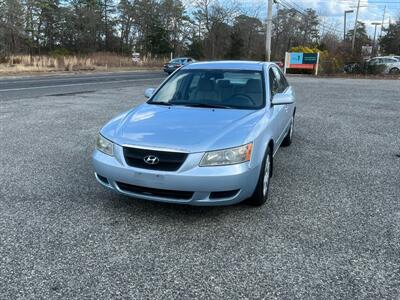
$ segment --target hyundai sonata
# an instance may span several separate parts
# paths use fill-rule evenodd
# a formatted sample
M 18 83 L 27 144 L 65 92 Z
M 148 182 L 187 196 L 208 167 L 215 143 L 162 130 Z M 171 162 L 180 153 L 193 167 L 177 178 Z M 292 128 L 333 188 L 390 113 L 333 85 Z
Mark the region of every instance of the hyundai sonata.
M 114 118 L 100 130 L 93 155 L 93 162 L 96 178 L 101 185 L 125 195 L 148 200 L 196 205 L 224 205 L 237 203 L 245 200 L 254 205 L 262 205 L 267 199 L 270 181 L 273 171 L 273 159 L 280 146 L 289 146 L 292 141 L 296 108 L 293 91 L 278 66 L 272 63 L 236 61 L 220 61 L 188 64 L 177 70 L 156 89 L 147 89 L 145 93 L 148 101 Z

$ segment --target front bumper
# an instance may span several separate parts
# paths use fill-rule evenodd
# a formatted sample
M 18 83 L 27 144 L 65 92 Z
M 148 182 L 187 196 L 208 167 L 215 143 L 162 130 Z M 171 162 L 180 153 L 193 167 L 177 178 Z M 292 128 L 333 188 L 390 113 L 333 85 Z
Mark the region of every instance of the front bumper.
M 260 166 L 252 166 L 248 163 L 227 166 L 205 167 L 198 167 L 199 163 L 204 153 L 197 153 L 189 154 L 186 160 L 178 170 L 173 172 L 150 170 L 132 167 L 126 164 L 123 154 L 122 146 L 114 145 L 114 157 L 109 156 L 97 150 L 94 151 L 92 158 L 96 179 L 104 186 L 117 192 L 129 196 L 149 200 L 172 203 L 196 205 L 226 205 L 238 203 L 250 197 L 254 191 L 256 186 L 260 170 Z M 161 196 L 145 192 L 133 192 L 124 188 L 127 185 L 149 189 L 164 190 L 169 192 L 173 191 L 186 192 L 194 192 L 189 198 L 179 199 L 172 197 L 165 193 Z M 210 193 L 221 192 L 228 192 L 235 191 L 235 194 L 223 193 L 219 193 L 220 197 L 217 199 L 210 197 Z

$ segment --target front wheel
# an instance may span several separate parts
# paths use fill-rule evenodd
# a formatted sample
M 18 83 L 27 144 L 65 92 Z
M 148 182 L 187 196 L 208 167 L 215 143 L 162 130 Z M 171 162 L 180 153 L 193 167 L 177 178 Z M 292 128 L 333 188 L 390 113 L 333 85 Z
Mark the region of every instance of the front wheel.
M 248 204 L 255 206 L 259 206 L 263 205 L 266 201 L 268 197 L 269 186 L 272 173 L 272 152 L 270 147 L 268 147 L 262 164 L 260 173 L 256 188 L 252 196 L 248 200 Z
M 293 137 L 294 127 L 294 114 L 291 119 L 289 130 L 287 133 L 287 134 L 282 142 L 282 146 L 286 147 L 291 145 Z

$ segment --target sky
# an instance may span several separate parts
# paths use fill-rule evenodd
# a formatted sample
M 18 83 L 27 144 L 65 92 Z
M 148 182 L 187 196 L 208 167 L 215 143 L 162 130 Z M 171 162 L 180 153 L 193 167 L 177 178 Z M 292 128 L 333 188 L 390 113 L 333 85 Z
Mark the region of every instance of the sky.
M 315 9 L 327 28 L 333 28 L 337 34 L 343 35 L 344 15 L 344 10 L 354 10 L 354 13 L 347 14 L 347 30 L 352 29 L 354 26 L 357 4 L 358 0 L 277 0 L 278 4 L 274 4 L 274 11 L 285 2 L 298 7 L 303 10 L 310 8 Z M 382 22 L 385 5 L 386 7 L 385 20 L 384 25 L 388 26 L 390 18 L 393 21 L 400 18 L 400 0 L 360 0 L 361 5 L 359 13 L 359 20 L 366 23 L 368 32 L 371 37 L 374 33 L 374 25 L 370 24 L 373 22 Z M 234 1 L 238 2 L 250 12 L 255 12 L 260 18 L 265 19 L 266 17 L 267 0 L 216 0 L 221 3 Z M 377 35 L 380 35 L 380 26 L 377 27 Z M 187 3 L 191 3 L 192 1 L 187 0 Z

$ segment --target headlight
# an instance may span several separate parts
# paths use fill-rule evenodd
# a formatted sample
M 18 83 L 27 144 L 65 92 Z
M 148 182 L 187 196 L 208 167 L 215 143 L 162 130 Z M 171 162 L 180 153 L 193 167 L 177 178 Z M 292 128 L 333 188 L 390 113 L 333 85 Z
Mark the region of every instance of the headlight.
M 233 148 L 209 152 L 205 153 L 199 165 L 203 167 L 206 166 L 212 166 L 229 165 L 242 163 L 251 159 L 251 155 L 253 147 L 253 143 L 250 143 L 245 145 Z
M 110 141 L 106 139 L 100 134 L 99 133 L 97 138 L 96 145 L 96 149 L 108 155 L 112 156 L 113 154 L 113 143 Z

